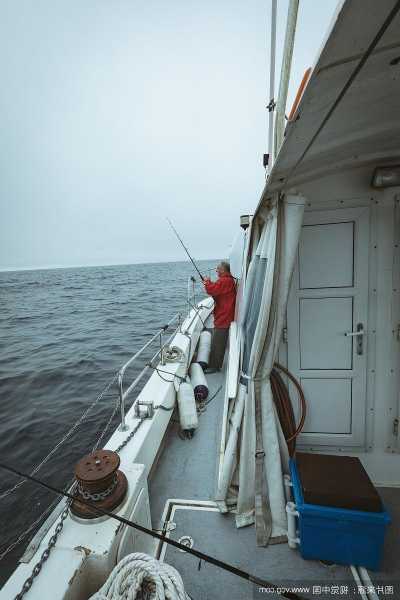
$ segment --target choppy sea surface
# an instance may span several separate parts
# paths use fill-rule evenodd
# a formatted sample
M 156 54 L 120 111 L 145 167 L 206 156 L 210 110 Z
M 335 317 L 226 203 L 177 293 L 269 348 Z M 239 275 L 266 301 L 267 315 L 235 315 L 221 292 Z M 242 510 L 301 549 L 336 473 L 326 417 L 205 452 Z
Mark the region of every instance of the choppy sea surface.
M 26 271 L 0 272 L 0 461 L 30 473 L 65 435 L 108 383 L 120 366 L 177 312 L 187 313 L 187 281 L 193 270 L 188 262 Z M 109 420 L 118 397 L 115 383 L 82 422 L 37 473 L 38 477 L 63 488 L 72 479 L 74 465 L 81 456 L 90 451 Z M 55 498 L 52 494 L 28 482 L 6 497 L 1 498 L 2 493 L 21 480 L 0 470 L 0 556 L 45 510 Z M 34 534 L 34 530 L 0 561 L 0 587 L 15 568 L 27 542 Z M 134 377 L 156 350 L 155 346 L 129 372 L 127 377 Z M 205 271 L 214 267 L 216 261 L 200 261 L 201 268 Z M 119 422 L 116 416 L 103 440 L 107 440 Z M 197 285 L 198 299 L 204 295 Z M 128 405 L 136 398 L 134 393 Z

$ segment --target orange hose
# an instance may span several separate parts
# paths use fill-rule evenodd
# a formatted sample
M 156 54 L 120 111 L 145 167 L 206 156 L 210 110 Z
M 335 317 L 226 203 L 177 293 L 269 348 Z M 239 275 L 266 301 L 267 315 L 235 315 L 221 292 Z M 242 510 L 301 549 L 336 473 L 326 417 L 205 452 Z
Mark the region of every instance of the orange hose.
M 294 101 L 288 118 L 288 122 L 292 120 L 304 91 L 312 70 L 310 66 L 305 72 L 299 87 Z
M 296 388 L 298 392 L 300 400 L 301 410 L 301 417 L 298 425 L 295 431 L 286 441 L 288 444 L 297 438 L 303 428 L 306 416 L 306 403 L 304 394 L 302 389 L 299 383 L 295 377 L 282 365 L 278 363 L 274 363 L 274 367 L 283 372 L 292 382 Z M 287 397 L 289 404 L 290 402 L 289 393 L 287 391 Z

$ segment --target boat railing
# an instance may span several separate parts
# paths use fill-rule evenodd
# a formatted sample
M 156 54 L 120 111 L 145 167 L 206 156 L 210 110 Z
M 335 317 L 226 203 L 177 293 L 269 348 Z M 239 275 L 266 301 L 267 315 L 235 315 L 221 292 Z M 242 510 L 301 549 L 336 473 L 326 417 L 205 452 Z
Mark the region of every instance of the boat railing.
M 192 275 L 187 278 L 187 302 L 189 310 L 198 304 L 196 300 L 197 294 L 201 297 L 202 282 L 197 279 Z M 211 273 L 213 273 L 215 269 L 212 268 L 208 269 L 202 271 L 207 277 L 211 277 Z
M 127 398 L 136 387 L 149 370 L 154 360 L 160 357 L 161 364 L 163 364 L 163 353 L 164 347 L 168 345 L 171 340 L 181 328 L 182 321 L 182 317 L 181 313 L 177 313 L 171 318 L 169 322 L 155 333 L 121 368 L 118 372 L 119 404 L 121 422 L 119 428 L 120 432 L 129 429 L 126 423 L 125 410 L 125 402 Z M 151 346 L 156 343 L 158 344 L 157 350 L 148 363 L 133 380 L 128 387 L 124 390 L 124 377 L 127 369 Z M 164 336 L 170 328 L 175 323 L 177 324 L 172 333 L 166 341 Z
M 190 311 L 190 307 L 196 304 L 196 280 L 194 276 L 189 276 L 187 282 L 187 301 L 189 309 Z

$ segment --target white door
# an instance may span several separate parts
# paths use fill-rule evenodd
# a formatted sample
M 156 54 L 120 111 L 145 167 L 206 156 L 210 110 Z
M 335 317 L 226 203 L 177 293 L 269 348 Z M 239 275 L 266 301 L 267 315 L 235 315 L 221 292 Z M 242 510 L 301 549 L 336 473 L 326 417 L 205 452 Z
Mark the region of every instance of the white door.
M 304 220 L 288 306 L 287 338 L 288 344 L 288 368 L 300 382 L 305 394 L 307 406 L 307 415 L 303 432 L 299 439 L 299 445 L 346 446 L 362 446 L 365 439 L 367 344 L 369 217 L 369 207 L 306 212 Z M 296 407 L 296 393 L 292 387 L 290 395 Z

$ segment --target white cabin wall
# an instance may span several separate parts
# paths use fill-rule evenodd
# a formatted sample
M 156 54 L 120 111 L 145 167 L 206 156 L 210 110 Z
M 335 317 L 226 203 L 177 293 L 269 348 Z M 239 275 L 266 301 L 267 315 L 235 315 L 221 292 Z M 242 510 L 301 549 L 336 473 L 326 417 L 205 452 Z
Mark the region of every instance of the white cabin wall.
M 395 235 L 394 201 L 400 199 L 400 188 L 388 188 L 384 190 L 375 190 L 370 186 L 374 167 L 368 166 L 342 172 L 302 184 L 297 191 L 303 194 L 307 200 L 306 210 L 313 210 L 347 208 L 366 205 L 371 207 L 370 290 L 369 298 L 370 310 L 370 334 L 368 338 L 370 360 L 368 368 L 368 395 L 366 421 L 366 441 L 365 450 L 358 452 L 350 452 L 343 449 L 346 454 L 359 456 L 374 482 L 381 485 L 400 485 L 400 462 L 398 437 L 393 436 L 393 419 L 399 416 L 399 351 L 400 343 L 397 339 L 397 328 L 399 320 L 399 292 L 394 282 L 399 281 L 399 261 L 395 259 L 395 252 L 398 256 L 398 234 Z M 283 364 L 287 364 L 287 353 L 286 344 L 282 341 L 279 358 Z M 325 452 L 330 450 L 324 447 L 314 449 Z M 373 346 L 373 331 L 375 331 L 375 350 Z M 331 450 L 341 453 L 340 447 Z

